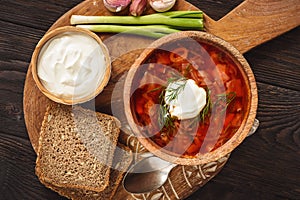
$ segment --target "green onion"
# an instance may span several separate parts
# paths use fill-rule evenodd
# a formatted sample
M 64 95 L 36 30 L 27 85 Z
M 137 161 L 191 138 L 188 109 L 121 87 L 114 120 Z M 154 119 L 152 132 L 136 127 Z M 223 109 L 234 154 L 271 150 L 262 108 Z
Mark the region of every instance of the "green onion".
M 201 18 L 199 19 L 203 18 L 203 12 L 201 11 L 167 11 L 169 12 L 156 13 L 153 15 L 163 15 L 168 16 L 172 18 Z
M 92 16 L 76 15 L 72 15 L 70 20 L 71 24 L 97 32 L 106 32 L 115 33 L 128 32 L 132 34 L 144 35 L 152 37 L 161 37 L 167 34 L 173 33 L 182 30 L 203 30 L 204 27 L 203 22 L 203 15 L 202 11 L 169 11 L 171 12 L 158 13 L 135 17 L 136 16 Z
M 151 37 L 155 38 L 159 38 L 167 34 L 168 34 L 180 31 L 179 30 L 170 28 L 168 26 L 160 25 L 137 26 L 130 26 L 112 25 L 77 25 L 76 27 L 84 28 L 90 30 L 94 32 L 111 33 L 118 33 L 122 32 L 123 33 L 139 35 Z
M 202 11 L 169 11 L 171 12 L 158 13 L 141 16 L 136 17 L 134 16 L 96 16 L 74 15 L 71 16 L 71 25 L 80 24 L 116 24 L 139 25 L 162 24 L 181 27 L 191 27 L 200 29 L 203 28 L 203 15 Z

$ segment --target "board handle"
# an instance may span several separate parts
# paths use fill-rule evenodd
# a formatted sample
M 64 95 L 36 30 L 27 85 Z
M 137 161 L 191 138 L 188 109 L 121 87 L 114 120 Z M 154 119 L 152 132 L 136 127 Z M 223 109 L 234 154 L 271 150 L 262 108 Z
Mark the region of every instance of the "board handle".
M 216 22 L 208 17 L 206 19 L 206 27 L 207 31 L 222 38 L 230 43 L 243 53 L 244 53 L 253 48 L 292 29 L 300 25 L 300 0 L 246 0 L 225 16 Z

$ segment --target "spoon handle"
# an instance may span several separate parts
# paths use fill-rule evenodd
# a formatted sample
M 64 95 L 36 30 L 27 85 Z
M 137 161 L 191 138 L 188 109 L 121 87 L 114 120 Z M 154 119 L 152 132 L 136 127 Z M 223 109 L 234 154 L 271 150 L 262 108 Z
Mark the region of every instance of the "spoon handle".
M 255 133 L 259 126 L 259 120 L 258 119 L 254 119 L 254 122 L 249 133 L 247 134 L 247 138 L 248 137 Z

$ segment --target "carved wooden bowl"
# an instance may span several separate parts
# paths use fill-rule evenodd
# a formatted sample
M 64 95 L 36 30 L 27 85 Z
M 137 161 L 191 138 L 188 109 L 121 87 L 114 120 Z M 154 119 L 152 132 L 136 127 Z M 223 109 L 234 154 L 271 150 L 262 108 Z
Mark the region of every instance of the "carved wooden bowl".
M 256 114 L 258 100 L 257 93 L 257 89 L 255 79 L 251 69 L 249 65 L 241 53 L 237 49 L 227 42 L 215 36 L 204 32 L 192 31 L 184 31 L 169 35 L 155 41 L 146 49 L 142 53 L 132 66 L 128 73 L 125 83 L 124 98 L 124 104 L 126 117 L 131 128 L 134 133 L 143 146 L 149 151 L 159 157 L 170 162 L 182 165 L 199 165 L 215 161 L 225 156 L 235 149 L 245 139 L 253 124 Z M 194 40 L 218 49 L 222 52 L 229 56 L 231 60 L 235 63 L 236 69 L 240 74 L 240 76 L 244 83 L 242 87 L 245 92 L 244 95 L 247 100 L 243 102 L 243 117 L 241 118 L 239 126 L 228 139 L 221 146 L 206 152 L 199 152 L 192 156 L 184 156 L 166 149 L 154 142 L 153 138 L 146 136 L 144 131 L 148 126 L 141 125 L 139 121 L 139 117 L 136 113 L 135 108 L 135 102 L 133 102 L 132 97 L 137 88 L 137 83 L 144 75 L 144 71 L 141 71 L 141 68 L 150 62 L 149 59 L 159 49 L 164 49 L 170 45 L 177 44 L 179 40 L 185 42 L 185 40 Z M 189 134 L 187 129 L 185 134 Z
M 64 26 L 53 30 L 45 34 L 44 37 L 40 40 L 35 49 L 31 60 L 32 70 L 32 74 L 37 86 L 42 93 L 50 99 L 56 102 L 69 105 L 77 104 L 85 102 L 90 100 L 96 97 L 103 89 L 107 84 L 110 78 L 111 72 L 111 63 L 109 53 L 106 47 L 103 43 L 101 39 L 94 33 L 88 30 L 71 26 Z M 94 39 L 99 45 L 104 55 L 104 59 L 105 61 L 104 66 L 96 66 L 99 67 L 104 67 L 104 74 L 102 79 L 98 85 L 90 85 L 94 88 L 90 92 L 85 94 L 84 96 L 76 97 L 72 96 L 68 97 L 64 97 L 51 93 L 43 84 L 38 75 L 38 69 L 37 65 L 40 53 L 45 45 L 49 45 L 46 43 L 57 36 L 61 34 L 67 33 L 69 32 L 73 33 L 78 33 L 86 35 Z

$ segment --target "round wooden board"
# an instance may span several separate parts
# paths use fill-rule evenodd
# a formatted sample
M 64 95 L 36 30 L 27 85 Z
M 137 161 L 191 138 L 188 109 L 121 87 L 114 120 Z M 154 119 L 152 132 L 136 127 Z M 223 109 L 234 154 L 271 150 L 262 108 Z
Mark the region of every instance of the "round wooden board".
M 118 110 L 123 110 L 123 104 L 111 103 L 113 98 L 118 99 L 122 93 L 124 76 L 130 67 L 143 49 L 147 47 L 154 39 L 123 34 L 118 34 L 114 35 L 108 34 L 98 34 L 108 48 L 112 59 L 112 75 L 109 83 L 101 94 L 97 96 L 95 100 L 90 102 L 94 104 L 96 111 L 112 114 L 112 105 Z M 146 199 L 151 199 L 155 196 L 159 196 L 162 198 L 184 198 L 188 196 L 211 179 L 222 169 L 230 155 L 227 156 L 215 162 L 208 165 L 198 166 L 178 166 L 173 169 L 166 184 L 161 188 L 145 195 L 139 195 L 131 196 L 120 186 L 116 192 L 115 199 Z M 26 77 L 24 91 L 24 113 L 26 126 L 31 143 L 35 151 L 37 151 L 40 130 L 46 109 L 51 101 L 47 97 L 43 95 L 37 87 L 33 79 L 31 67 L 30 64 Z M 112 13 L 108 12 L 103 5 L 102 1 L 86 0 L 81 3 L 66 13 L 54 23 L 48 31 L 52 30 L 59 27 L 70 25 L 70 16 L 74 14 L 85 15 L 112 15 Z M 183 0 L 178 0 L 173 10 L 197 10 L 199 9 Z M 138 143 L 137 139 L 130 136 L 131 138 L 126 145 L 136 150 L 136 146 L 130 146 Z M 127 123 L 124 115 L 117 115 L 123 125 Z M 146 13 L 153 13 L 153 9 L 147 8 Z M 124 138 L 130 135 L 123 133 L 122 138 L 124 143 Z M 127 10 L 119 15 L 127 15 Z M 194 176 L 188 176 L 192 174 Z

